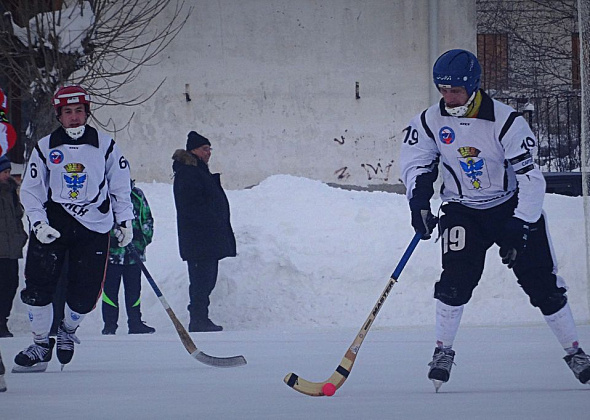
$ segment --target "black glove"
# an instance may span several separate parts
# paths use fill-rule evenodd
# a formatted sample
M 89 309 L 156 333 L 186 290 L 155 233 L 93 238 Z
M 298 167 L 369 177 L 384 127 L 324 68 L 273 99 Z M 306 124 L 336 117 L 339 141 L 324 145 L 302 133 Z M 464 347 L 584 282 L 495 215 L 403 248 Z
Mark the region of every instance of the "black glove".
M 504 227 L 503 233 L 504 237 L 499 252 L 502 262 L 508 266 L 508 268 L 513 268 L 517 261 L 517 259 L 522 257 L 526 250 L 528 237 L 530 232 L 530 228 L 529 223 L 515 217 L 511 217 L 507 222 Z
M 427 240 L 431 238 L 431 235 L 438 222 L 438 218 L 433 215 L 430 210 L 424 209 L 416 209 L 411 211 L 411 223 L 416 233 L 421 233 L 422 235 L 421 240 Z

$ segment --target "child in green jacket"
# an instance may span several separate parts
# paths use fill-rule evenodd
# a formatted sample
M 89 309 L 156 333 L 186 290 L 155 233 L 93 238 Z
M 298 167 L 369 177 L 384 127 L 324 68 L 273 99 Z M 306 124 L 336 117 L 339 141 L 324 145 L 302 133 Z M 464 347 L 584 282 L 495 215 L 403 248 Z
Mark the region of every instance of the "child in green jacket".
M 102 298 L 102 313 L 104 324 L 102 335 L 114 335 L 118 327 L 119 309 L 118 296 L 122 277 L 124 286 L 125 304 L 128 321 L 128 334 L 150 334 L 155 332 L 154 328 L 147 325 L 142 321 L 140 307 L 141 279 L 141 268 L 134 254 L 127 248 L 118 247 L 113 231 L 111 231 L 111 244 L 108 267 L 105 279 Z M 153 219 L 148 202 L 142 190 L 136 187 L 132 181 L 131 199 L 135 217 L 132 222 L 133 230 L 133 238 L 132 242 L 143 263 L 145 260 L 145 248 L 151 243 L 153 235 Z

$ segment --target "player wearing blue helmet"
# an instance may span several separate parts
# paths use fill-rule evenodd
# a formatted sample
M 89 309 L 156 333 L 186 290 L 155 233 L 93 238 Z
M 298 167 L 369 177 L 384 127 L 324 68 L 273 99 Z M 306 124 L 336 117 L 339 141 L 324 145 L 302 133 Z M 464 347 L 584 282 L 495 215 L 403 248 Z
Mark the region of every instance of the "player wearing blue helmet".
M 475 107 L 475 98 L 481 84 L 481 68 L 477 59 L 471 52 L 459 49 L 455 49 L 446 52 L 438 58 L 433 67 L 433 80 L 435 85 L 445 98 L 445 109 L 451 116 L 462 117 Z M 463 93 L 459 88 L 463 88 L 467 97 L 466 102 L 459 94 Z
M 469 302 L 483 272 L 487 250 L 494 245 L 499 245 L 501 259 L 513 272 L 532 305 L 540 310 L 549 326 L 566 352 L 564 359 L 579 381 L 590 384 L 590 358 L 579 346 L 577 332 L 566 294 L 565 282 L 557 273 L 557 266 L 543 206 L 545 183 L 542 173 L 534 162 L 538 143 L 526 120 L 512 108 L 491 98 L 481 89 L 481 68 L 475 55 L 465 50 L 455 49 L 443 53 L 433 66 L 433 80 L 442 96 L 441 101 L 415 116 L 405 130 L 400 159 L 401 177 L 407 189 L 412 227 L 428 240 L 438 224 L 442 255 L 442 275 L 435 285 L 436 313 L 436 345 L 428 376 L 434 382 L 436 389 L 449 380 L 455 354 L 453 343 L 460 323 L 464 305 Z M 433 185 L 438 176 L 439 166 L 442 175 L 440 222 L 431 212 L 430 201 L 434 193 Z

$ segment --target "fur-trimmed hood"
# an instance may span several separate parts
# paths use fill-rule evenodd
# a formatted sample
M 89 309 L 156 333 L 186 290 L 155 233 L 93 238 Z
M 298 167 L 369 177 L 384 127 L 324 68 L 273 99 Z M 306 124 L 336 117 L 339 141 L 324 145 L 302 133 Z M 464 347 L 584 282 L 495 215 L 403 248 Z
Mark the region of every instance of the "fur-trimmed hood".
M 195 155 L 184 149 L 177 149 L 173 154 L 172 159 L 176 165 L 176 161 L 177 162 L 184 165 L 194 166 L 198 166 L 199 159 Z
M 177 219 L 178 235 L 180 255 L 183 260 L 187 261 L 209 259 L 216 260 L 236 256 L 236 246 L 235 237 L 231 228 L 229 203 L 220 182 L 220 175 L 211 173 L 207 164 L 191 153 L 185 150 L 180 149 L 175 151 L 172 157 L 173 161 L 174 181 L 173 188 Z

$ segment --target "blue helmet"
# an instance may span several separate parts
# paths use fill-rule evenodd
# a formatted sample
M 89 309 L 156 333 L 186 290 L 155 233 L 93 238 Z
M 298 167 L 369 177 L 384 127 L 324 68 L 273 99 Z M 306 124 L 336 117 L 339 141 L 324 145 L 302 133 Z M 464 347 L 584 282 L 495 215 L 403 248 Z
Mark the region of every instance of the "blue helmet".
M 481 84 L 481 67 L 475 55 L 467 50 L 459 49 L 453 49 L 444 53 L 438 58 L 433 67 L 433 80 L 437 89 L 441 87 L 451 87 L 460 86 L 466 89 L 468 96 L 471 96 L 474 92 L 478 90 Z

